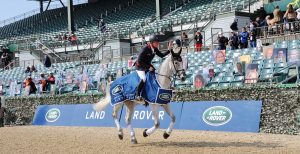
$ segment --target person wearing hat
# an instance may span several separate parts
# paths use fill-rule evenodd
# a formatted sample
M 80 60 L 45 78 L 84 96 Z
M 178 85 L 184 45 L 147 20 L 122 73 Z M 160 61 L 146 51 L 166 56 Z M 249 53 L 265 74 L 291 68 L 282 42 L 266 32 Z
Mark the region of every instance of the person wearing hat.
M 202 45 L 202 41 L 203 37 L 200 31 L 197 31 L 197 32 L 194 38 L 195 42 L 196 46 L 195 44 L 196 51 L 201 51 Z
M 158 37 L 154 35 L 149 38 L 149 41 L 147 45 L 141 49 L 140 54 L 139 54 L 135 63 L 135 66 L 137 73 L 141 80 L 137 88 L 136 95 L 138 100 L 141 100 L 140 94 L 142 90 L 146 80 L 146 72 L 150 70 L 150 71 L 154 71 L 154 67 L 151 63 L 153 59 L 155 56 L 156 55 L 162 58 L 169 54 L 172 47 L 172 43 L 169 43 L 168 50 L 168 51 L 164 53 L 158 50 L 159 45 L 159 41 Z
M 2 105 L 2 101 L 1 100 L 3 99 L 0 98 L 0 127 L 4 127 L 4 113 L 8 112 L 6 110 Z

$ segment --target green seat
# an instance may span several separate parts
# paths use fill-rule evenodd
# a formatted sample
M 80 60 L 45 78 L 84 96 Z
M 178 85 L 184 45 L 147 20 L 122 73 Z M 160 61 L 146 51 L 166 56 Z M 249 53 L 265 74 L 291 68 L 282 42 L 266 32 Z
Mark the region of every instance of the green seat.
M 230 83 L 220 83 L 219 86 L 220 88 L 225 89 L 229 88 L 231 85 Z
M 235 87 L 242 87 L 243 86 L 243 82 L 234 82 L 230 84 L 232 85 L 230 86 Z
M 236 76 L 234 79 L 235 82 L 243 82 L 245 78 L 244 76 Z
M 229 82 L 227 83 L 234 81 L 234 76 L 225 76 L 222 81 L 223 82 Z
M 219 83 L 222 79 L 222 77 L 216 77 L 212 79 L 211 83 Z

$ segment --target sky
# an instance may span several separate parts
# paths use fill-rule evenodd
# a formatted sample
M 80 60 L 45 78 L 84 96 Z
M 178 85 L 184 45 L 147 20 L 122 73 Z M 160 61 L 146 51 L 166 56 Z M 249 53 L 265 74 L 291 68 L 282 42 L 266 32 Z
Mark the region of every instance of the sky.
M 26 0 L 0 0 L 0 21 L 2 21 L 10 18 L 13 17 L 23 14 L 32 10 L 39 9 L 39 3 L 38 1 Z M 50 4 L 52 5 L 53 4 L 61 4 L 58 2 L 54 2 Z M 44 9 L 45 9 L 47 4 L 45 2 L 44 5 Z M 66 5 L 66 0 L 64 0 L 63 1 Z M 74 0 L 74 3 L 76 3 L 77 0 Z
M 40 8 L 39 7 L 39 3 L 35 1 L 21 0 L 1 0 L 0 3 L 0 21 L 2 21 L 15 16 L 22 14 L 26 12 L 28 12 L 32 10 Z

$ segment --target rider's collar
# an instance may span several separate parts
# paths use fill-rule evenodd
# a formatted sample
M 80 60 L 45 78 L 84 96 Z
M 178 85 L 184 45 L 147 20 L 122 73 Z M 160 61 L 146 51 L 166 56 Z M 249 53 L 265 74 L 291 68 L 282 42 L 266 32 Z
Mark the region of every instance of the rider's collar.
M 155 49 L 153 48 L 151 44 L 149 44 L 148 47 L 149 48 L 152 50 L 152 53 L 155 53 Z

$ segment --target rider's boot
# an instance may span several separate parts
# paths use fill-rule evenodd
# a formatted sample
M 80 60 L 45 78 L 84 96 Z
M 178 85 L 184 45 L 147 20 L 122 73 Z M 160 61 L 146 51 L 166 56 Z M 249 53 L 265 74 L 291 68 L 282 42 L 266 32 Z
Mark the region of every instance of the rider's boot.
M 136 94 L 136 98 L 139 102 L 140 101 L 142 100 L 141 93 L 145 83 L 143 82 L 145 81 L 141 80 L 137 88 Z

